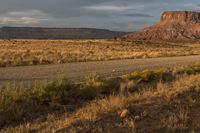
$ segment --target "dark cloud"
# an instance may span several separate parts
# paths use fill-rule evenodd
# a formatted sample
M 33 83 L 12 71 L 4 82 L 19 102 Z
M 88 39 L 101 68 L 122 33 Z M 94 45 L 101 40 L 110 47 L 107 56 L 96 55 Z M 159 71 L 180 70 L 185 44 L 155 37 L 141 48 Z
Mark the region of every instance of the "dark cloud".
M 124 16 L 133 17 L 148 17 L 146 18 L 150 17 L 154 17 L 152 15 L 141 13 L 131 13 L 127 14 L 123 14 Z
M 37 10 L 41 10 L 47 13 L 54 15 L 58 17 L 60 16 L 67 17 L 72 17 L 85 15 L 89 16 L 87 15 L 101 14 L 98 12 L 85 10 L 84 7 L 103 5 L 107 5 L 107 4 L 111 5 L 126 6 L 130 6 L 128 5 L 134 6 L 132 5 L 139 6 L 136 4 L 143 4 L 160 3 L 164 3 L 159 1 L 161 0 L 1 0 L 0 5 L 0 13 L 4 13 L 9 11 L 11 10 L 15 11 L 15 10 L 19 11 L 23 10 L 32 9 Z
M 135 30 L 136 29 L 143 28 L 143 26 L 150 25 L 155 22 L 159 20 L 159 15 L 165 10 L 181 10 L 185 9 L 198 10 L 200 6 L 200 4 L 196 4 L 200 0 L 172 0 L 168 1 L 154 0 L 0 0 L 0 25 L 13 25 L 17 24 L 26 25 L 30 24 L 31 27 L 34 23 L 40 26 L 63 26 L 67 27 L 78 26 L 78 27 L 91 26 L 101 28 L 105 28 L 121 30 L 133 30 L 129 27 L 131 27 Z M 137 23 L 133 22 L 145 22 L 145 24 Z M 119 24 L 114 24 L 117 20 Z

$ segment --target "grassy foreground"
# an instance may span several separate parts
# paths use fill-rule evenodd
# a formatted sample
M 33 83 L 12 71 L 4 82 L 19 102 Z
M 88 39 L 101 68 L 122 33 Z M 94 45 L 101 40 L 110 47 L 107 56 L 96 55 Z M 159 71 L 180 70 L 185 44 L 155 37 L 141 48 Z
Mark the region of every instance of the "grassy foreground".
M 44 64 L 60 64 L 70 62 L 98 61 L 103 60 L 128 59 L 141 58 L 162 57 L 171 56 L 194 55 L 200 54 L 200 47 L 199 42 L 187 43 L 186 42 L 182 43 L 156 42 L 158 43 L 144 42 L 130 42 L 119 40 L 79 40 L 81 41 L 73 40 L 64 41 L 62 40 L 0 40 L 0 67 L 15 66 L 35 65 Z
M 37 86 L 30 88 L 5 88 L 1 90 L 0 107 L 0 122 L 1 132 L 5 133 L 10 132 L 85 132 L 158 132 L 200 132 L 200 112 L 200 68 L 199 64 L 194 66 L 186 67 L 168 70 L 153 70 L 137 71 L 112 80 L 102 80 L 96 75 L 91 75 L 87 77 L 85 83 L 78 85 L 74 85 L 70 83 L 65 79 L 60 79 L 49 82 L 41 86 Z

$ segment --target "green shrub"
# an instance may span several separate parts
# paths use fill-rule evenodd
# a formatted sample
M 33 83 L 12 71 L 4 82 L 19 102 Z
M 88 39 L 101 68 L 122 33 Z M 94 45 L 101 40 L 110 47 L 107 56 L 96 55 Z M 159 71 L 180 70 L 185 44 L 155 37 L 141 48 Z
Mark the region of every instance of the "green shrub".
M 187 69 L 186 72 L 188 75 L 200 73 L 200 66 L 193 66 L 189 68 L 188 67 L 188 71 Z
M 81 88 L 80 90 L 81 94 L 80 93 L 81 97 L 82 98 L 87 99 L 91 99 L 96 97 L 102 94 L 109 93 L 111 93 L 111 87 L 110 89 L 111 83 L 111 81 L 102 81 L 98 75 L 96 74 L 92 74 L 88 76 L 87 75 L 86 80 L 84 84 Z
M 85 84 L 89 86 L 90 85 L 95 85 L 97 83 L 101 82 L 101 80 L 99 76 L 100 75 L 95 74 L 97 73 L 93 73 L 85 77 Z
M 100 87 L 102 83 L 100 80 L 99 76 L 95 74 L 90 74 L 92 75 L 88 75 L 86 78 L 86 81 L 85 82 L 82 86 L 80 90 L 80 94 L 81 98 L 86 99 L 91 99 L 97 96 L 100 92 Z
M 70 98 L 72 98 L 71 93 L 72 95 L 72 89 L 73 89 L 71 85 L 69 84 L 68 80 L 63 78 L 64 79 L 60 79 L 52 81 L 48 83 L 40 88 L 38 94 L 40 102 L 45 103 L 61 103 L 65 102 Z M 75 89 L 74 90 L 75 92 Z
M 13 106 L 14 102 L 12 101 L 12 97 L 8 96 L 10 95 L 3 94 L 2 96 L 1 94 L 0 101 L 0 127 L 7 121 L 5 120 L 10 120 L 11 118 L 11 116 L 16 116 L 13 114 L 14 110 Z
M 91 86 L 85 86 L 81 89 L 80 94 L 81 98 L 86 99 L 93 99 L 94 98 L 99 94 L 100 90 L 98 86 L 94 86 L 90 85 Z
M 194 88 L 195 92 L 200 93 L 200 85 L 196 85 Z
M 104 81 L 101 85 L 101 93 L 107 93 L 105 94 L 109 93 L 112 93 L 111 82 L 112 81 Z
M 27 112 L 35 112 L 33 111 L 37 110 L 38 106 L 35 100 L 33 99 L 32 98 L 32 91 L 31 91 L 26 88 L 16 88 L 13 90 L 7 90 L 1 93 L 0 104 L 0 126 L 9 122 L 9 121 L 18 120 L 22 120 L 22 119 Z
M 33 88 L 27 88 L 23 87 L 15 88 L 17 87 L 11 88 L 6 88 L 4 91 L 0 92 L 1 97 L 0 98 L 0 127 L 9 122 L 15 120 L 20 120 L 28 118 L 27 114 L 29 115 L 40 110 L 43 104 L 48 104 L 55 103 L 62 104 L 63 102 L 67 102 L 68 100 L 75 99 L 78 94 L 76 90 L 70 85 L 67 79 L 59 79 L 50 82 L 46 84 L 41 87 Z
M 22 61 L 18 60 L 20 61 L 15 61 L 13 64 L 13 66 L 24 66 L 29 65 L 29 63 L 25 61 Z
M 150 81 L 154 79 L 161 78 L 163 74 L 163 71 L 159 70 L 154 71 L 152 70 L 145 70 L 143 71 L 136 71 L 130 74 L 124 76 L 125 79 L 132 80 L 146 81 Z

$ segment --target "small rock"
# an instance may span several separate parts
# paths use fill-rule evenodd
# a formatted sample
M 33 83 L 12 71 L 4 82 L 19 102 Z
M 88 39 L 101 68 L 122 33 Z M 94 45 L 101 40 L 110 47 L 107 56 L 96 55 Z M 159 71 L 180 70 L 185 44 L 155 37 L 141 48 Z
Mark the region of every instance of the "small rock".
M 130 113 L 127 109 L 125 109 L 120 113 L 120 117 L 123 118 L 127 117 Z
M 114 70 L 113 68 L 112 72 L 116 72 L 115 68 Z
M 138 116 L 135 116 L 135 120 L 140 120 L 140 116 L 136 115 Z

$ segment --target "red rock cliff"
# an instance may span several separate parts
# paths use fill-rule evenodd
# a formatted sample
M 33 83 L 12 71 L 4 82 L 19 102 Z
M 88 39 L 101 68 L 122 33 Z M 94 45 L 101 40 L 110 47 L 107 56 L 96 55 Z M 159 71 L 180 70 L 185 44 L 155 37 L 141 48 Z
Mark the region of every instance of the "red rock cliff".
M 172 21 L 181 22 L 200 22 L 200 13 L 196 12 L 186 11 L 166 11 L 168 12 L 164 12 L 161 16 L 161 22 L 168 22 Z
M 128 40 L 173 40 L 200 40 L 200 14 L 199 12 L 183 11 L 166 11 L 168 12 L 164 12 L 161 16 L 160 22 L 154 25 L 149 27 L 127 35 L 124 37 Z

